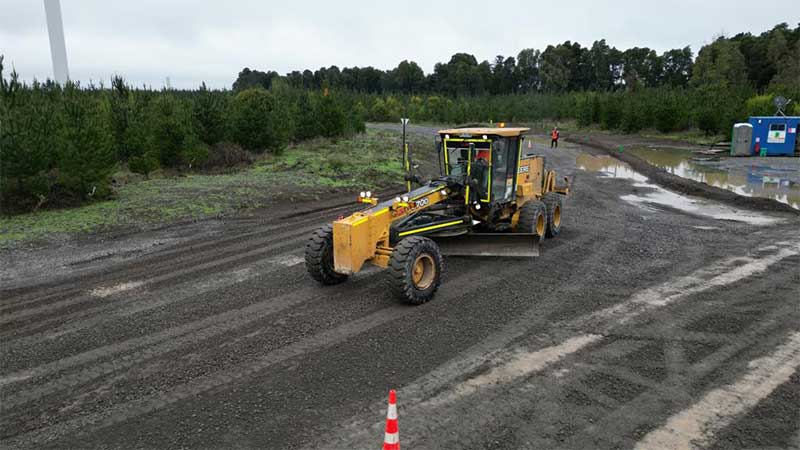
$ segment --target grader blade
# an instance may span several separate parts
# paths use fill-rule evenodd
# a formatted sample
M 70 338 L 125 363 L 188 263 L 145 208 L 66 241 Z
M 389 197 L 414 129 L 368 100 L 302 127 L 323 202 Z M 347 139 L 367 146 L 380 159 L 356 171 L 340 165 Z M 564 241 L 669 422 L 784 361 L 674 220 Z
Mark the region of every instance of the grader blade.
M 516 233 L 473 233 L 463 235 L 443 237 L 433 237 L 443 255 L 450 256 L 477 256 L 527 258 L 539 256 L 539 238 L 536 234 Z

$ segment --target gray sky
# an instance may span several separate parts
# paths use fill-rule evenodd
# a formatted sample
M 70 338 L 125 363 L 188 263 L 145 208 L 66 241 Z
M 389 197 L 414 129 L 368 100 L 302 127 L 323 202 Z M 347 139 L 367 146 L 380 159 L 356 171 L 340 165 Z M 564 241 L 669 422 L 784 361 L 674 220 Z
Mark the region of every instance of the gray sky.
M 472 52 L 479 60 L 493 59 L 495 55 L 515 56 L 522 48 L 540 48 L 572 39 L 586 46 L 601 38 L 621 50 L 634 46 L 646 46 L 661 51 L 691 45 L 694 52 L 718 34 L 732 35 L 742 31 L 760 33 L 783 21 L 794 27 L 800 18 L 789 14 L 790 7 L 770 7 L 743 0 L 670 1 L 622 0 L 607 2 L 588 0 L 475 2 L 443 1 L 264 1 L 141 0 L 135 1 L 61 0 L 71 78 L 83 81 L 107 79 L 116 72 L 131 82 L 161 87 L 168 76 L 173 87 L 190 88 L 205 80 L 211 87 L 229 87 L 242 67 L 285 72 L 332 65 L 342 67 L 355 65 L 391 69 L 404 59 L 416 60 L 428 74 L 436 62 L 447 61 L 454 52 Z M 0 0 L 0 51 L 26 80 L 53 77 L 42 0 Z

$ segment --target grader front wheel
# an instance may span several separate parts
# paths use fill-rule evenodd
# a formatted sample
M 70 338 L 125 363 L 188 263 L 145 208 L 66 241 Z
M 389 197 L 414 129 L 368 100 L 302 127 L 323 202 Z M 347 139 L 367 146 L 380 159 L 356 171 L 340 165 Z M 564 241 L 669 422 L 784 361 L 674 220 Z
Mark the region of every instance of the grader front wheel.
M 349 276 L 335 272 L 333 260 L 333 233 L 331 225 L 326 225 L 314 232 L 308 241 L 305 250 L 305 260 L 307 271 L 312 278 L 324 285 L 331 285 L 338 284 L 346 280 Z
M 443 266 L 443 259 L 435 242 L 425 237 L 408 237 L 399 242 L 392 253 L 388 268 L 390 284 L 395 294 L 408 303 L 417 305 L 429 301 L 434 295 L 440 285 Z

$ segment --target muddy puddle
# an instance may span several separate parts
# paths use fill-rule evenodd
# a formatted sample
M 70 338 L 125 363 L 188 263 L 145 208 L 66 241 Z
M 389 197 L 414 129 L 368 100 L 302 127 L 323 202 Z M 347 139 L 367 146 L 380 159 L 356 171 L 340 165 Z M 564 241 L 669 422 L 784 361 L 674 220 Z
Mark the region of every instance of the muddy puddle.
M 662 168 L 673 174 L 735 192 L 740 195 L 770 198 L 800 209 L 800 158 L 771 157 L 764 158 L 752 157 L 734 158 L 723 155 L 714 156 L 699 155 L 687 150 L 643 148 L 632 148 L 625 151 L 635 155 L 658 167 Z
M 647 193 L 622 196 L 623 200 L 649 211 L 655 211 L 659 209 L 667 209 L 678 210 L 691 216 L 707 217 L 719 220 L 727 220 L 743 222 L 758 225 L 777 223 L 780 219 L 754 212 L 739 209 L 700 198 L 681 195 L 650 183 L 647 177 L 633 170 L 625 163 L 609 156 L 596 156 L 584 154 L 578 156 L 576 163 L 580 169 L 601 173 L 605 177 L 631 180 L 636 187 L 647 188 Z

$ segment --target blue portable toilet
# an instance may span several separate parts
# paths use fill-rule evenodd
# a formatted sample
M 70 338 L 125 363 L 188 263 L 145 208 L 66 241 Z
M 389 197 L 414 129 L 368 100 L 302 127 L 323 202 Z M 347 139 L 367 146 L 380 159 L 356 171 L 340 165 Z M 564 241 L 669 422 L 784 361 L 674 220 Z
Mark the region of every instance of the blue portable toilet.
M 763 152 L 768 156 L 794 156 L 798 146 L 798 125 L 800 122 L 800 117 L 794 116 L 772 116 L 768 117 L 750 117 L 749 122 L 753 127 L 753 132 L 751 148 L 751 154 L 758 156 Z

